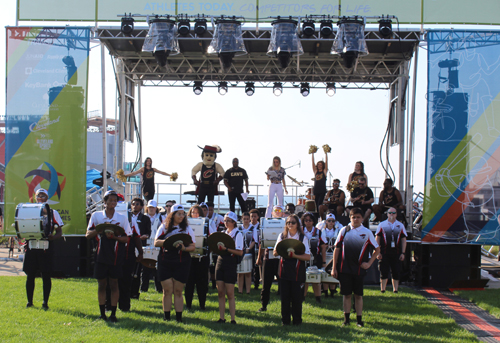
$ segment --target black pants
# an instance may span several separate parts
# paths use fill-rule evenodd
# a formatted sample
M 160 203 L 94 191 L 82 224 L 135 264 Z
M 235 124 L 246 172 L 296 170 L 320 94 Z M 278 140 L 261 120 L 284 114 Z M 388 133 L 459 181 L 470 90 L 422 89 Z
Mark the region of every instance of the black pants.
M 286 325 L 291 324 L 290 314 L 293 318 L 293 325 L 300 325 L 302 322 L 302 308 L 304 289 L 304 283 L 297 281 L 286 280 L 280 279 L 281 309 L 282 323 Z
M 191 263 L 190 272 L 188 280 L 185 286 L 185 299 L 187 307 L 191 307 L 194 294 L 195 285 L 197 291 L 199 302 L 200 308 L 205 308 L 205 306 L 208 290 L 208 277 L 210 260 L 209 256 L 205 256 L 200 259 L 198 258 L 192 258 Z
M 123 277 L 118 279 L 119 295 L 119 299 L 118 306 L 121 310 L 126 311 L 130 310 L 131 288 L 132 284 L 133 274 L 135 270 L 136 264 L 136 257 L 133 255 L 124 261 L 122 268 L 123 268 Z
M 131 297 L 134 298 L 138 298 L 140 293 L 141 283 L 141 282 L 145 268 L 146 269 L 141 263 L 137 262 L 132 273 L 133 277 L 131 283 Z
M 200 204 L 205 201 L 205 197 L 207 198 L 207 202 L 212 202 L 213 204 L 214 199 L 215 191 L 216 193 L 216 188 L 214 187 L 201 187 L 200 185 L 198 193 L 198 204 Z
M 270 291 L 272 284 L 274 280 L 274 276 L 278 277 L 279 259 L 269 259 L 271 260 L 264 259 L 262 267 L 263 279 L 263 284 L 261 294 L 261 301 L 262 307 L 267 307 L 270 297 Z M 279 285 L 279 279 L 278 282 Z
M 233 212 L 235 212 L 235 203 L 236 199 L 237 199 L 241 209 L 242 213 L 246 212 L 246 205 L 241 195 L 241 192 L 228 192 L 229 203 L 230 205 L 230 210 Z
M 316 211 L 319 212 L 319 208 L 322 203 L 323 205 L 323 201 L 324 199 L 326 194 L 326 190 L 325 192 L 318 193 L 314 193 L 316 207 Z
M 157 276 L 157 270 L 155 269 L 147 268 L 143 266 L 142 269 L 141 284 L 140 288 L 141 292 L 148 292 L 149 288 L 149 283 L 152 277 L 153 277 L 155 285 L 155 290 L 159 292 L 162 292 L 162 287 L 160 282 Z

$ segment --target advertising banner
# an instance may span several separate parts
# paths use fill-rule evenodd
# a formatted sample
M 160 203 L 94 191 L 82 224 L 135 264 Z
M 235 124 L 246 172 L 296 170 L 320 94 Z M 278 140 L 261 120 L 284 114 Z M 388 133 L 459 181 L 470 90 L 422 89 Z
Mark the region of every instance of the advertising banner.
M 64 222 L 63 233 L 68 234 L 84 234 L 86 228 L 85 207 L 86 153 L 86 105 L 90 28 L 73 28 L 8 27 L 7 31 L 6 134 L 6 183 L 5 206 L 6 234 L 14 234 L 15 230 L 10 226 L 14 221 L 16 206 L 20 203 L 36 202 L 35 193 L 37 189 L 42 188 L 48 190 L 50 207 L 58 211 Z
M 427 142 L 424 209 L 422 240 L 426 242 L 450 242 L 500 245 L 500 82 L 500 31 L 466 31 L 446 30 L 444 31 L 430 31 L 427 36 L 428 42 Z

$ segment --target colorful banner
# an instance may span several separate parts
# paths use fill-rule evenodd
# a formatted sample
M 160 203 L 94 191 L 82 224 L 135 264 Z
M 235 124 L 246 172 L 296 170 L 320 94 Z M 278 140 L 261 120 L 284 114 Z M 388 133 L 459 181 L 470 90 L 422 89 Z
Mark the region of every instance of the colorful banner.
M 496 245 L 500 244 L 500 84 L 500 31 L 430 31 L 427 36 L 428 44 L 427 144 L 423 228 L 422 237 L 425 242 L 452 242 Z
M 15 230 L 10 226 L 14 221 L 16 206 L 20 203 L 36 202 L 35 193 L 38 188 L 48 189 L 50 206 L 59 212 L 64 222 L 63 233 L 68 234 L 84 234 L 86 227 L 85 206 L 86 154 L 86 105 L 90 28 L 54 28 L 8 27 L 7 32 L 6 157 L 6 185 L 5 206 L 6 234 L 14 234 Z

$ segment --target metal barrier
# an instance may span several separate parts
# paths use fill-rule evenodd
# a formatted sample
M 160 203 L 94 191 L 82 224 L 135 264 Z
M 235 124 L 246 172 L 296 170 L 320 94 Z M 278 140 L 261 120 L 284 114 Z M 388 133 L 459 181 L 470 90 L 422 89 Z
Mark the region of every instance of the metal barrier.
M 95 212 L 98 211 L 102 210 L 104 206 L 102 188 L 96 186 L 87 191 L 86 192 L 86 215 L 90 215 Z

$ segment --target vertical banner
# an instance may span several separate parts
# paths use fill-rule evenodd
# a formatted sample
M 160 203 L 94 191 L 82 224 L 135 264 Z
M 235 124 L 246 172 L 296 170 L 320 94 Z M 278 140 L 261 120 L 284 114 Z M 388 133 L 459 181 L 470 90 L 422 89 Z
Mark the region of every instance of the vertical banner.
M 443 31 L 430 31 L 427 36 L 428 42 L 427 142 L 424 209 L 422 240 L 428 242 L 447 242 L 470 243 L 498 245 L 500 240 L 500 81 L 500 31 L 463 31 L 445 30 Z
M 36 202 L 35 193 L 38 188 L 47 189 L 49 194 L 49 206 L 60 213 L 64 223 L 63 232 L 67 234 L 84 234 L 86 226 L 85 210 L 86 150 L 86 106 L 90 28 L 59 28 L 7 27 L 6 137 L 6 187 L 5 202 L 6 234 L 16 234 L 11 225 L 14 221 L 16 206 L 20 203 Z

